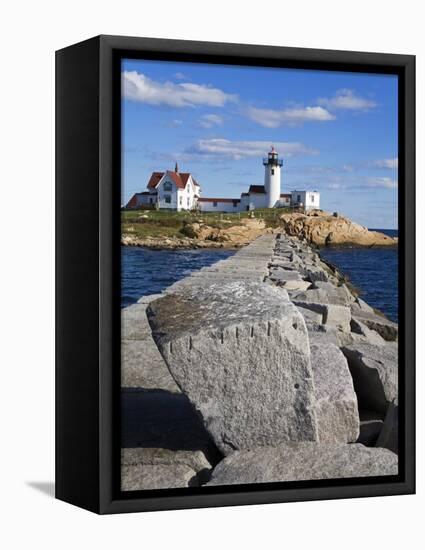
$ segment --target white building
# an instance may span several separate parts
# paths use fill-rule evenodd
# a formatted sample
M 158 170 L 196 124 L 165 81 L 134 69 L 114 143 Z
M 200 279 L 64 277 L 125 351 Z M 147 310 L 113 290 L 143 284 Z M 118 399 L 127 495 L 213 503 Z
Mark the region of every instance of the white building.
M 200 186 L 190 173 L 179 173 L 177 162 L 174 171 L 158 172 L 153 172 L 147 186 L 147 191 L 136 193 L 125 206 L 132 209 L 145 208 L 171 209 L 179 211 L 197 209 L 203 212 L 235 212 L 250 211 L 260 208 L 277 208 L 288 207 L 299 208 L 307 211 L 320 208 L 320 194 L 316 191 L 293 191 L 289 193 L 281 193 L 281 169 L 283 161 L 279 159 L 278 155 L 273 146 L 267 157 L 262 160 L 265 168 L 264 179 L 264 185 L 251 185 L 247 192 L 241 194 L 240 198 L 213 198 L 201 197 L 201 190 Z
M 177 162 L 174 171 L 158 172 L 153 172 L 147 185 L 147 191 L 135 193 L 125 207 L 132 209 L 145 208 L 147 209 L 152 208 L 177 210 L 177 211 L 194 209 L 197 205 L 198 200 L 200 196 L 200 186 L 190 173 L 183 173 L 179 172 Z
M 298 207 L 307 211 L 321 208 L 320 207 L 320 193 L 316 191 L 299 191 L 295 190 L 291 192 L 291 206 Z

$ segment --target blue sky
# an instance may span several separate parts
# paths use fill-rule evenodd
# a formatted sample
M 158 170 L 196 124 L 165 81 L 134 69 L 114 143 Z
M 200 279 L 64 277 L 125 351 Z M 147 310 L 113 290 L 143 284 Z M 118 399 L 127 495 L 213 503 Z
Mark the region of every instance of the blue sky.
M 284 162 L 282 172 L 282 193 L 298 188 L 321 191 L 321 208 L 330 211 L 337 211 L 366 226 L 374 228 L 397 228 L 397 76 L 376 75 L 290 69 L 261 68 L 134 60 L 124 60 L 122 64 L 123 164 L 122 202 L 126 202 L 135 192 L 144 191 L 151 172 L 173 169 L 177 160 L 181 171 L 191 172 L 201 185 L 203 196 L 236 198 L 252 184 L 263 184 L 264 172 L 262 158 L 273 143 Z

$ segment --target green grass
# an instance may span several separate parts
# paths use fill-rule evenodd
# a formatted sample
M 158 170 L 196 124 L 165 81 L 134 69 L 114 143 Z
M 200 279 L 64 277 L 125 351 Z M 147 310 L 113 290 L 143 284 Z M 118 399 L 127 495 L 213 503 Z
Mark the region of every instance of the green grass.
M 217 228 L 223 228 L 236 225 L 240 225 L 242 220 L 251 217 L 251 212 L 231 213 L 200 213 L 183 211 L 183 212 L 156 210 L 121 210 L 122 234 L 131 234 L 143 239 L 149 237 L 182 237 L 181 229 L 183 228 L 184 222 L 201 222 L 207 225 Z M 282 208 L 283 209 L 258 209 L 254 211 L 254 217 L 265 221 L 267 227 L 278 227 L 280 223 L 279 219 L 280 215 L 291 210 Z

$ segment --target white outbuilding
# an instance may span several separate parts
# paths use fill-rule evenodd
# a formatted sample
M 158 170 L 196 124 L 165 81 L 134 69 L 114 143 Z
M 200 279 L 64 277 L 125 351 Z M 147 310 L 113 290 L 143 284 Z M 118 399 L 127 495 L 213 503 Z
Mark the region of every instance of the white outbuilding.
M 133 195 L 126 207 L 132 209 L 145 208 L 166 209 L 179 211 L 196 209 L 205 212 L 221 212 L 228 213 L 248 211 L 263 208 L 277 208 L 290 207 L 308 211 L 315 209 L 320 209 L 320 193 L 316 191 L 295 190 L 290 193 L 281 193 L 281 170 L 283 163 L 273 145 L 270 151 L 263 160 L 264 172 L 264 185 L 250 185 L 248 191 L 241 194 L 240 198 L 225 198 L 201 197 L 201 188 L 190 172 L 179 172 L 177 162 L 174 171 L 153 172 L 147 185 L 147 190 Z
M 295 190 L 291 192 L 291 206 L 302 209 L 308 211 L 320 208 L 320 193 L 316 191 L 301 191 Z

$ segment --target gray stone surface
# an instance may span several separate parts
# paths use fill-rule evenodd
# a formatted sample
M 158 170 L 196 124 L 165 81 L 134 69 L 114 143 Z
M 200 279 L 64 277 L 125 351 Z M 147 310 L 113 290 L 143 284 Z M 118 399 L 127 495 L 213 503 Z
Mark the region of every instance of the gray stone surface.
M 358 297 L 357 297 L 353 305 L 353 310 L 359 310 L 375 314 L 374 309 L 370 306 L 365 301 Z
M 139 464 L 135 465 L 121 465 L 121 491 L 147 490 L 177 488 L 199 486 L 199 481 L 195 471 L 186 465 L 172 464 L 160 464 L 150 465 Z
M 398 325 L 389 320 L 385 317 L 371 312 L 358 309 L 354 309 L 351 316 L 365 325 L 370 329 L 376 331 L 385 340 L 390 342 L 398 340 Z
M 137 490 L 197 486 L 208 481 L 212 466 L 201 451 L 177 451 L 159 448 L 126 448 L 121 450 L 122 480 L 122 490 Z
M 315 288 L 300 292 L 293 297 L 294 300 L 306 302 L 313 302 L 325 304 L 331 304 L 343 306 L 349 306 L 354 299 L 350 294 L 345 286 L 338 287 L 327 282 L 332 288 Z
M 324 307 L 321 306 L 316 308 L 312 308 L 310 304 L 301 302 L 294 303 L 307 324 L 323 325 L 323 321 Z
M 307 332 L 302 316 L 290 302 L 285 291 L 269 285 L 241 282 L 216 285 L 212 283 L 208 288 L 187 288 L 151 303 L 148 312 L 154 338 L 176 382 L 200 412 L 207 428 L 220 450 L 226 454 L 235 449 L 266 445 L 275 445 L 288 440 L 317 440 L 317 428 L 314 407 L 314 393 Z
M 324 324 L 328 324 L 334 326 L 338 329 L 344 332 L 350 332 L 351 313 L 350 308 L 338 305 L 334 305 L 328 304 L 326 306 L 326 310 L 323 320 Z
M 126 388 L 137 388 L 166 390 L 175 393 L 180 393 L 180 390 L 172 377 L 157 347 L 151 338 L 143 341 L 133 340 L 123 340 L 121 343 L 121 387 Z
M 303 268 L 303 273 L 311 282 L 322 281 L 328 281 L 329 279 L 329 275 L 326 271 L 319 267 L 305 265 L 304 270 Z
M 357 442 L 363 444 L 367 446 L 375 446 L 376 442 L 381 431 L 383 426 L 383 421 L 384 415 L 376 411 L 360 410 L 360 433 Z
M 335 479 L 357 477 L 397 475 L 398 471 L 398 464 L 397 455 L 386 449 L 369 448 L 357 443 L 351 444 L 333 444 L 323 445 L 311 442 L 304 442 L 296 443 L 292 442 L 273 448 L 269 447 L 235 452 L 221 461 L 213 471 L 211 480 L 207 485 L 223 485 L 323 479 Z
M 147 303 L 137 303 L 121 310 L 121 338 L 125 340 L 143 340 L 151 336 L 151 330 L 146 315 Z
M 350 324 L 353 335 L 353 341 L 368 343 L 376 345 L 384 345 L 386 342 L 379 333 L 375 331 L 370 329 L 364 323 L 353 317 Z M 360 336 L 362 338 L 357 338 Z
M 386 448 L 398 454 L 398 407 L 391 403 L 388 407 L 386 414 L 384 419 L 382 428 L 376 442 L 376 447 L 381 447 Z
M 385 345 L 357 344 L 354 346 L 346 346 L 341 349 L 347 358 L 350 370 L 353 378 L 355 390 L 359 401 L 359 406 L 363 409 L 375 410 L 381 412 L 385 412 L 389 403 L 393 402 L 397 403 L 398 397 L 398 347 L 396 343 L 391 343 L 387 342 Z
M 215 464 L 221 456 L 212 441 L 199 416 L 185 395 L 159 390 L 126 389 L 121 391 L 121 412 L 122 416 L 121 443 L 121 449 L 135 448 L 163 450 L 167 449 L 174 452 L 186 451 L 195 453 L 201 452 L 211 464 Z
M 349 332 L 350 330 L 351 314 L 350 308 L 343 306 L 336 305 L 302 301 L 292 298 L 294 303 L 299 309 L 308 310 L 314 313 L 316 315 L 309 315 L 302 311 L 303 315 L 307 315 L 308 320 L 315 323 L 330 325 L 342 331 Z
M 339 347 L 340 345 L 340 338 L 341 332 L 333 327 L 310 321 L 306 321 L 306 325 L 307 327 L 310 344 L 316 343 L 333 344 Z M 303 315 L 303 312 L 300 308 L 300 310 Z M 307 312 L 309 310 L 303 310 Z
M 301 275 L 296 271 L 292 271 L 280 268 L 271 268 L 269 278 L 274 281 L 283 282 L 296 280 L 301 281 Z
M 121 313 L 121 334 L 122 338 L 121 347 L 121 387 L 128 388 L 160 389 L 172 392 L 180 393 L 179 389 L 171 375 L 152 337 L 151 330 L 146 314 L 146 309 L 151 297 L 145 296 L 143 302 L 124 308 Z M 155 295 L 155 299 L 160 295 Z
M 281 286 L 288 291 L 291 290 L 301 291 L 306 290 L 311 286 L 311 283 L 307 281 L 299 280 L 288 280 L 286 281 L 282 281 Z
M 316 400 L 316 413 L 320 443 L 326 443 L 355 442 L 358 438 L 360 425 L 357 398 L 354 390 L 353 383 L 346 359 L 343 354 L 336 345 L 329 343 L 324 344 L 312 343 L 310 349 Z

